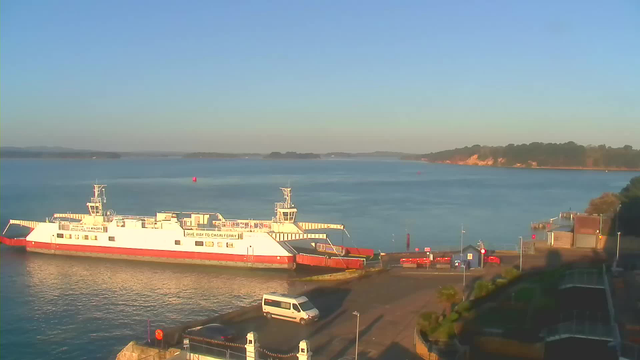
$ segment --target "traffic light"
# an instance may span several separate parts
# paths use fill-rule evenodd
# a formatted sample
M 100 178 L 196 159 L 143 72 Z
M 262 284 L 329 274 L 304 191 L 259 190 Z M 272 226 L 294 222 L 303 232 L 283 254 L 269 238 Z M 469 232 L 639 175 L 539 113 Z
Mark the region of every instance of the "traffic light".
M 536 239 L 536 235 L 534 234 L 532 234 L 532 240 L 535 240 Z
M 481 254 L 485 254 L 486 253 L 486 249 L 485 248 L 481 248 L 480 250 Z

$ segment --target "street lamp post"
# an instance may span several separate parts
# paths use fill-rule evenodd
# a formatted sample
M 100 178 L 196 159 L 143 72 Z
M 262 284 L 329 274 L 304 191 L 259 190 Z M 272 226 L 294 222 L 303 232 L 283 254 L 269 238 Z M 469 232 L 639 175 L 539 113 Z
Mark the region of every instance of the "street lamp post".
M 617 240 L 617 245 L 616 258 L 616 262 L 619 258 L 619 255 L 620 241 L 621 232 L 617 232 L 618 237 Z
M 523 249 L 523 239 L 521 235 L 520 237 L 520 268 L 520 272 L 522 272 L 522 267 Z
M 355 353 L 355 360 L 359 359 L 358 358 L 358 350 L 359 332 L 359 317 L 360 315 L 358 311 L 354 311 L 352 314 L 357 316 L 356 336 Z

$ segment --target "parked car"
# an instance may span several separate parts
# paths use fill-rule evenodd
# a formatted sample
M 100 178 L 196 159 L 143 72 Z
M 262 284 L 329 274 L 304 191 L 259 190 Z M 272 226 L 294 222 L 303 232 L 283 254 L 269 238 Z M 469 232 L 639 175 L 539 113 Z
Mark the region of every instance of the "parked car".
M 208 339 L 228 342 L 232 342 L 236 340 L 236 336 L 235 332 L 231 329 L 223 325 L 219 324 L 209 324 L 203 326 L 192 328 L 185 331 L 185 335 L 188 335 Z

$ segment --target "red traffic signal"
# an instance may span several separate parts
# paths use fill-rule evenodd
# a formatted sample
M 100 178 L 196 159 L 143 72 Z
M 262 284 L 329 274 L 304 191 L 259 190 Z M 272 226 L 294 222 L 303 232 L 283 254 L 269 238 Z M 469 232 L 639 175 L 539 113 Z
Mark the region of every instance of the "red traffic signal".
M 486 249 L 485 248 L 481 248 L 483 249 L 480 249 L 481 254 L 485 254 L 486 253 Z
M 532 240 L 535 240 L 536 239 L 536 235 L 534 234 L 532 234 Z

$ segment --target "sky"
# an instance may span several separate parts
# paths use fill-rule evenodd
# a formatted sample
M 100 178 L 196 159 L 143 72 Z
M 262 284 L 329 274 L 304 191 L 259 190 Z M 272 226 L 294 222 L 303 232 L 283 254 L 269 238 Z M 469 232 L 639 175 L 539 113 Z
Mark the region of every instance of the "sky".
M 5 146 L 61 146 L 94 150 L 137 151 L 145 150 L 243 152 L 297 151 L 308 152 L 389 150 L 422 153 L 476 144 L 501 145 L 538 141 L 640 146 L 640 2 L 575 0 L 407 1 L 174 1 L 154 0 L 126 1 L 4 0 L 0 2 L 0 145 Z

